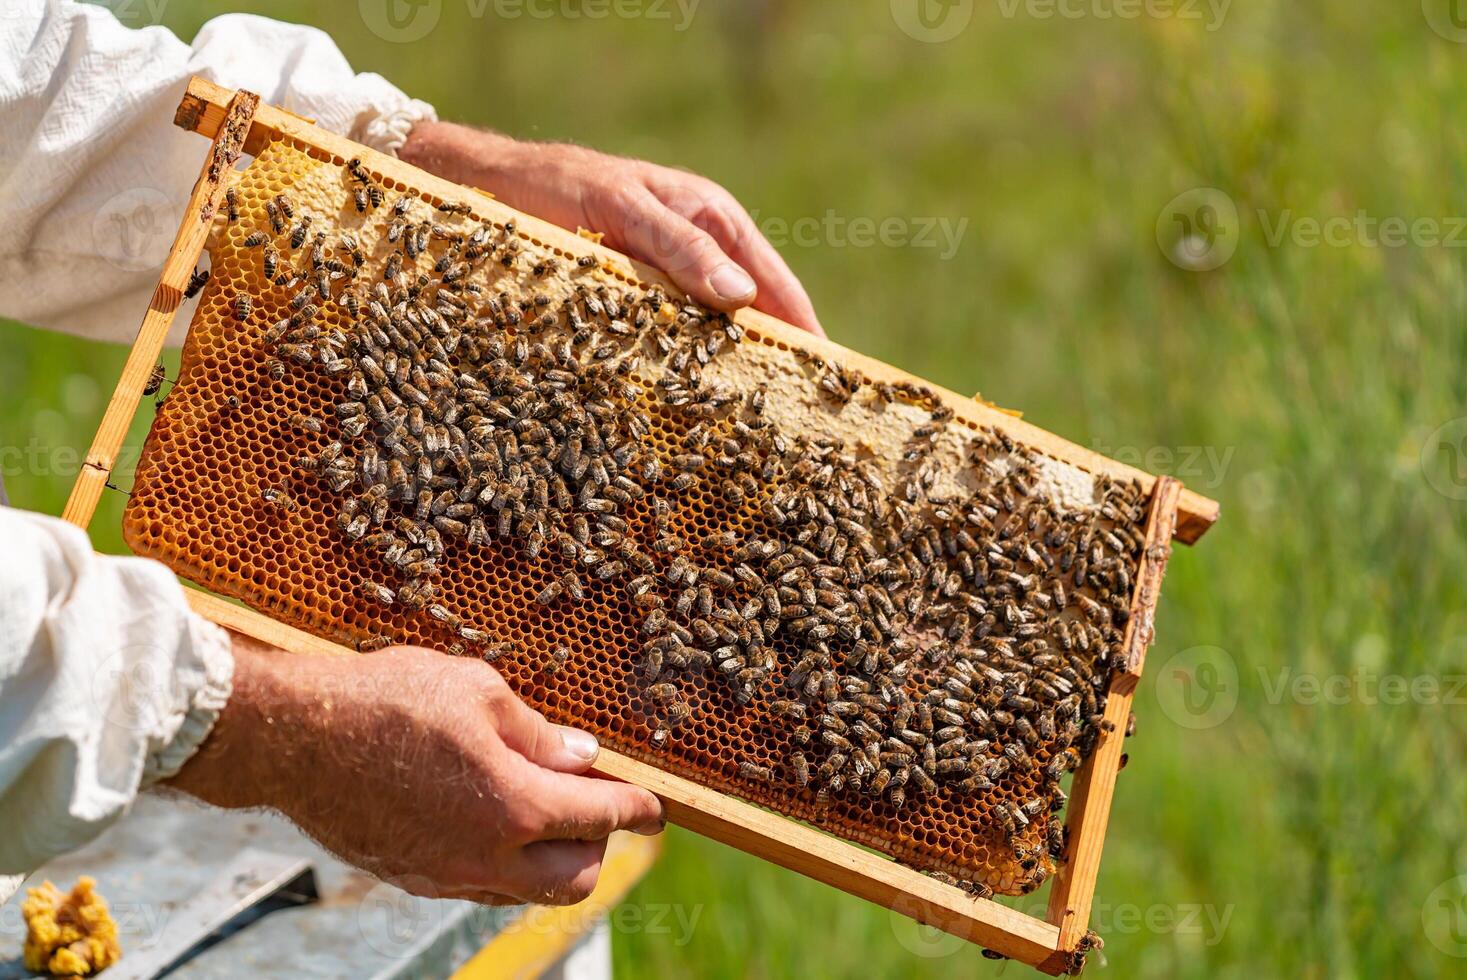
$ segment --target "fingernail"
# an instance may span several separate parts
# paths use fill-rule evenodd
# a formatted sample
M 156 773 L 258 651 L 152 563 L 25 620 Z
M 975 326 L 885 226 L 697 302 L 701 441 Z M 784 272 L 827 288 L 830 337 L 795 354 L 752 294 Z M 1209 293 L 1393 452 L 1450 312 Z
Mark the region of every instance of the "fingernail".
M 599 746 L 595 737 L 589 733 L 582 730 L 561 726 L 561 733 L 564 745 L 571 754 L 584 761 L 590 761 L 595 758 L 599 750 Z
M 714 270 L 709 279 L 710 286 L 721 299 L 732 302 L 745 301 L 753 297 L 756 291 L 755 283 L 746 272 L 732 264 L 725 264 Z
M 665 819 L 660 819 L 648 823 L 634 829 L 633 833 L 643 836 L 655 836 L 665 831 L 666 823 Z

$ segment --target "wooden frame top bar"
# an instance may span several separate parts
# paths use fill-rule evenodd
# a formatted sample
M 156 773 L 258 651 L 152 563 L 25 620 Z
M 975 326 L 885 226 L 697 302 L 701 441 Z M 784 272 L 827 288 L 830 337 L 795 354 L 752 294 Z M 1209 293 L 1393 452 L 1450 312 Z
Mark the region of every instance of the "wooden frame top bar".
M 561 227 L 507 207 L 487 193 L 465 188 L 392 157 L 374 152 L 277 107 L 261 104 L 254 115 L 252 129 L 244 144 L 246 152 L 256 152 L 274 134 L 298 139 L 347 160 L 358 155 L 380 174 L 434 194 L 442 200 L 461 199 L 467 193 L 477 193 L 476 210 L 501 220 L 514 216 L 523 230 L 545 243 L 575 254 L 595 253 L 608 267 L 633 280 L 660 285 L 672 295 L 684 294 L 660 271 Z M 1002 431 L 1032 449 L 1094 474 L 1108 474 L 1119 480 L 1140 480 L 1144 492 L 1151 493 L 1158 477 L 1084 448 L 986 403 L 932 385 L 943 401 L 967 418 Z M 813 335 L 759 311 L 745 308 L 733 316 L 746 329 L 811 351 L 858 370 L 875 381 L 902 381 L 911 377 L 889 365 Z M 234 91 L 194 77 L 174 119 L 178 126 L 213 138 L 223 120 Z M 1185 544 L 1194 543 L 1219 518 L 1218 502 L 1184 489 L 1179 496 L 1175 538 Z

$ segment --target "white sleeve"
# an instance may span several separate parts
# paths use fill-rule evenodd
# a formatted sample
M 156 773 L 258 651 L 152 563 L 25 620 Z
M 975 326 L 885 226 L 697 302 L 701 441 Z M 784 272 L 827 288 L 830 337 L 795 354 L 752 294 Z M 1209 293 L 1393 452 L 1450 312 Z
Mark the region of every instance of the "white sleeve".
M 4 876 L 30 873 L 50 858 L 87 842 L 124 814 L 140 789 L 174 774 L 203 741 L 231 693 L 234 664 L 226 632 L 191 612 L 173 575 L 162 565 L 146 559 L 97 555 L 83 531 L 57 519 L 0 507 L 0 829 L 0 900 L 4 899 Z
M 5 0 L 0 19 L 0 315 L 97 339 L 132 341 L 204 159 L 205 141 L 171 124 L 191 74 L 260 94 L 262 98 L 384 152 L 396 153 L 415 122 L 435 118 L 432 106 L 411 99 L 375 73 L 355 74 L 329 37 L 319 30 L 243 14 L 224 15 L 206 23 L 190 47 L 161 26 L 129 29 L 101 6 L 64 0 Z M 193 313 L 189 303 L 176 319 L 171 342 L 180 340 Z

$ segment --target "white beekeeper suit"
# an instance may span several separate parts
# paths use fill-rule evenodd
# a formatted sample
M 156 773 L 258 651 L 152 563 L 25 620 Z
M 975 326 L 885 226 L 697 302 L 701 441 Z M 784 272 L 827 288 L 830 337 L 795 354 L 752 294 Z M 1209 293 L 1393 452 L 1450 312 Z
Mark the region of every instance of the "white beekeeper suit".
M 159 26 L 130 30 L 105 9 L 62 0 L 0 0 L 0 315 L 108 341 L 132 341 L 201 163 L 201 143 L 171 124 L 189 76 L 197 74 L 229 87 L 242 88 L 379 150 L 396 152 L 415 123 L 433 117 L 432 107 L 409 98 L 376 74 L 355 74 L 325 33 L 248 15 L 225 15 L 205 24 L 190 47 Z M 96 836 L 124 813 L 139 790 L 176 772 L 206 736 L 231 691 L 233 665 L 226 634 L 190 611 L 172 574 L 154 561 L 96 556 L 83 532 L 60 521 L 0 506 L 0 902 L 11 896 L 24 873 Z M 182 331 L 191 317 L 186 308 L 175 323 Z

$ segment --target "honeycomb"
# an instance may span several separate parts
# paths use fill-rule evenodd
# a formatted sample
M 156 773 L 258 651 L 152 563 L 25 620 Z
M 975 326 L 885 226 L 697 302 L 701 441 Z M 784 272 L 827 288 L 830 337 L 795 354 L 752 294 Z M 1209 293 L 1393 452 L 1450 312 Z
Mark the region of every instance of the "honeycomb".
M 612 749 L 877 850 L 919 870 L 965 882 L 980 893 L 1024 894 L 1041 884 L 1063 852 L 1059 777 L 1090 751 L 1139 559 L 1143 502 L 1140 487 L 1095 476 L 944 409 L 917 379 L 875 381 L 787 343 L 689 310 L 617 269 L 549 245 L 502 221 L 485 218 L 279 136 L 237 174 L 206 246 L 212 269 L 185 343 L 179 377 L 156 413 L 123 522 L 128 545 L 203 586 L 297 627 L 362 650 L 403 642 L 490 660 L 525 700 L 555 721 L 588 729 Z M 432 582 L 432 609 L 372 598 L 372 589 L 406 592 L 387 560 L 345 531 L 358 512 L 326 478 L 333 453 L 360 461 L 373 435 L 344 430 L 347 373 L 311 357 L 290 359 L 270 327 L 299 313 L 312 276 L 289 277 L 314 249 L 334 256 L 345 281 L 393 275 L 410 293 L 453 266 L 475 228 L 492 229 L 502 261 L 477 262 L 462 282 L 520 314 L 484 329 L 515 357 L 575 327 L 560 310 L 594 297 L 649 296 L 650 325 L 631 339 L 614 337 L 625 406 L 604 430 L 642 418 L 614 532 L 595 526 L 649 561 L 653 573 L 638 586 L 589 566 L 550 543 L 529 546 L 511 522 L 470 539 L 446 534 Z M 804 543 L 830 561 L 829 503 L 878 493 L 902 499 L 898 528 L 851 528 L 874 569 L 866 584 L 931 581 L 936 602 L 883 611 L 874 593 L 851 587 L 864 613 L 892 630 L 881 643 L 850 635 L 854 612 L 818 620 L 825 606 L 810 602 L 798 637 L 763 606 L 772 633 L 738 669 L 651 669 L 648 649 L 670 634 L 648 632 L 653 618 L 679 619 L 679 599 L 707 609 L 700 587 L 667 581 L 677 562 L 689 562 L 718 587 L 720 610 L 754 602 L 774 587 L 742 589 L 740 547 L 789 536 L 787 511 L 811 515 Z M 829 732 L 849 732 L 874 714 L 905 718 L 881 743 L 886 777 L 862 770 Z M 758 424 L 766 453 L 733 479 L 715 479 L 720 442 L 744 422 Z M 307 323 L 330 338 L 359 322 L 340 285 L 323 284 Z M 946 723 L 929 716 L 943 704 L 991 711 L 986 738 L 938 743 Z M 1059 735 L 1032 705 L 1059 672 L 1076 681 L 1071 722 Z M 939 747 L 985 778 L 930 780 Z M 437 226 L 420 254 L 405 258 L 400 223 Z M 994 663 L 1013 671 L 980 698 L 960 688 Z M 660 323 L 688 323 L 687 342 L 670 350 L 649 340 Z M 703 441 L 704 469 L 679 480 L 690 446 Z M 479 354 L 477 339 L 446 353 L 458 370 Z M 583 594 L 540 601 L 572 572 Z M 267 218 L 282 194 L 294 213 L 273 230 Z M 658 383 L 693 373 L 701 395 Z M 393 500 L 386 521 L 413 516 L 413 502 Z M 967 559 L 951 544 L 963 527 L 972 531 Z M 929 569 L 967 567 L 965 584 Z M 785 594 L 804 604 L 808 575 Z M 277 271 L 267 279 L 263 254 L 274 249 Z M 727 406 L 709 400 L 713 391 L 738 394 Z M 525 436 L 540 423 L 518 419 L 514 430 Z M 1046 577 L 1074 582 L 1067 588 L 1036 584 Z M 926 698 L 912 713 L 889 709 Z

